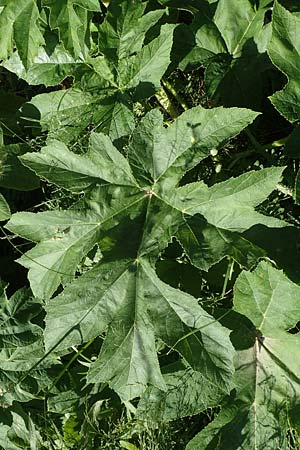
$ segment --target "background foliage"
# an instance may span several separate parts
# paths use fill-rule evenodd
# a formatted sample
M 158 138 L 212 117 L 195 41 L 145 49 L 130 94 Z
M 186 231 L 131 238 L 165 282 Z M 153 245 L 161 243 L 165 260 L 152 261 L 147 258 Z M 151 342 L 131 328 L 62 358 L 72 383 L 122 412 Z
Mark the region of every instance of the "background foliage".
M 299 222 L 300 7 L 294 0 L 110 0 L 0 0 L 0 242 L 0 447 L 6 450 L 26 449 L 231 450 L 299 449 L 300 383 L 299 332 L 300 311 Z

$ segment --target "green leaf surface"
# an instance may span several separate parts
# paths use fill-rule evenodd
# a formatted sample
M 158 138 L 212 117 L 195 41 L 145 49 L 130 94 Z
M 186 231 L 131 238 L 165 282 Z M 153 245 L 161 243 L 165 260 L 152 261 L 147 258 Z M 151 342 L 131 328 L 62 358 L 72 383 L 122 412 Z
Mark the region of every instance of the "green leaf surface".
M 147 30 L 157 22 L 165 11 L 155 11 L 142 15 L 146 5 L 139 1 L 138 6 L 134 3 L 111 1 L 107 15 L 99 30 L 101 55 L 94 57 L 82 56 L 68 65 L 63 63 L 71 58 L 57 49 L 50 57 L 41 53 L 42 63 L 37 59 L 26 75 L 26 79 L 38 81 L 41 74 L 41 80 L 50 85 L 62 78 L 62 75 L 71 74 L 76 78 L 80 79 L 80 85 L 66 90 L 37 95 L 22 108 L 21 114 L 23 119 L 33 123 L 37 122 L 43 130 L 49 131 L 49 138 L 62 140 L 67 143 L 83 132 L 88 125 L 93 124 L 100 131 L 104 131 L 116 142 L 132 132 L 134 126 L 133 103 L 151 96 L 160 88 L 160 80 L 170 64 L 170 54 L 172 49 L 174 24 L 166 24 L 161 27 L 160 34 L 143 47 L 143 43 Z M 23 72 L 19 65 L 13 61 L 9 61 L 6 66 L 24 77 Z M 116 10 L 125 12 L 118 19 L 115 14 Z
M 0 400 L 1 408 L 10 405 L 15 401 L 25 402 L 33 398 L 39 391 L 39 389 L 49 381 L 45 369 L 55 364 L 55 359 L 52 355 L 43 360 L 44 355 L 43 338 L 41 327 L 34 323 L 40 313 L 42 308 L 41 303 L 36 300 L 32 299 L 28 290 L 24 289 L 18 290 L 9 300 L 6 295 L 5 288 L 2 283 L 0 295 L 1 304 L 0 313 L 0 367 L 1 371 L 0 380 L 1 399 Z M 38 369 L 32 370 L 40 361 Z M 26 378 L 27 371 L 31 371 L 30 372 Z
M 263 8 L 255 9 L 249 0 L 242 0 L 238 2 L 232 0 L 219 0 L 216 12 L 214 17 L 214 21 L 227 45 L 228 52 L 234 57 L 240 56 L 244 45 L 247 40 L 257 35 L 261 29 L 265 12 Z
M 99 2 L 96 0 L 42 0 L 43 6 L 44 6 L 50 9 L 50 25 L 52 29 L 58 29 L 60 38 L 65 47 L 75 58 L 85 56 L 87 55 L 89 47 L 87 43 L 89 31 L 89 24 L 91 17 L 88 11 L 99 11 Z
M 299 79 L 300 67 L 298 32 L 300 24 L 300 17 L 296 14 L 290 12 L 282 6 L 276 1 L 273 9 L 272 30 L 272 38 L 268 48 L 268 53 L 274 65 L 278 67 L 288 78 L 288 82 L 282 91 L 277 92 L 271 96 L 271 101 L 279 112 L 287 119 L 292 122 L 298 121 L 300 113 L 299 105 L 300 99 Z
M 20 158 L 25 164 L 30 166 L 36 173 L 58 185 L 75 193 L 79 193 L 96 184 L 102 184 L 106 182 L 123 186 L 137 186 L 129 165 L 126 159 L 116 149 L 112 144 L 110 139 L 103 134 L 92 133 L 90 139 L 90 144 L 88 153 L 83 156 L 77 155 L 69 151 L 67 147 L 62 143 L 58 141 L 53 141 L 38 154 L 30 153 Z M 54 170 L 49 175 L 49 167 L 53 167 Z
M 148 382 L 165 391 L 165 383 L 161 376 L 156 355 L 154 336 L 159 337 L 171 345 L 177 341 L 186 327 L 204 327 L 200 332 L 201 340 L 210 342 L 210 347 L 203 347 L 202 353 L 207 355 L 207 361 L 201 369 L 208 376 L 210 372 L 226 385 L 230 378 L 231 348 L 225 332 L 209 315 L 202 310 L 193 297 L 176 290 L 160 281 L 151 266 L 142 258 L 139 262 L 129 260 L 101 264 L 64 291 L 62 295 L 55 298 L 47 306 L 48 316 L 46 328 L 46 344 L 49 349 L 57 342 L 59 336 L 60 346 L 64 347 L 90 339 L 101 333 L 109 325 L 107 336 L 98 359 L 91 367 L 88 376 L 89 382 L 99 382 L 110 381 L 110 386 L 118 392 L 124 400 L 141 395 Z M 218 347 L 221 336 L 227 342 L 226 346 Z M 190 359 L 187 351 L 179 346 L 179 351 L 185 354 Z M 76 305 L 76 315 L 69 304 Z M 220 366 L 219 352 L 224 360 Z M 97 282 L 91 287 L 91 277 Z M 215 370 L 215 365 L 219 366 L 219 371 Z M 57 326 L 53 330 L 53 322 Z
M 220 449 L 230 449 L 256 448 L 257 450 L 283 448 L 286 443 L 286 431 L 289 426 L 288 416 L 292 417 L 299 402 L 300 388 L 300 368 L 299 361 L 296 355 L 299 347 L 299 336 L 286 332 L 298 322 L 300 311 L 299 295 L 300 288 L 289 280 L 281 271 L 275 269 L 269 264 L 262 261 L 254 272 L 242 272 L 238 278 L 234 290 L 234 310 L 248 317 L 253 324 L 253 328 L 244 326 L 232 333 L 232 340 L 237 349 L 235 382 L 237 386 L 235 398 L 229 400 L 215 420 L 194 438 L 187 446 L 187 450 L 203 450 L 218 445 Z
M 6 59 L 13 53 L 13 43 L 15 43 L 24 66 L 26 69 L 30 66 L 38 52 L 40 46 L 44 45 L 44 39 L 40 29 L 39 20 L 40 22 L 40 13 L 37 4 L 35 0 L 19 0 L 16 8 L 16 0 L 10 0 L 6 5 L 0 15 L 0 59 Z
M 0 184 L 1 187 L 23 191 L 28 191 L 33 190 L 38 188 L 40 184 L 39 179 L 34 173 L 23 165 L 21 163 L 18 157 L 28 151 L 28 145 L 24 144 L 11 144 L 9 145 L 0 147 L 0 159 L 1 163 Z
M 163 9 L 151 11 L 144 15 L 146 4 L 145 2 L 129 0 L 124 1 L 112 0 L 110 2 L 107 14 L 103 23 L 99 29 L 99 50 L 110 60 L 118 62 L 120 60 L 141 50 L 146 32 L 161 18 L 165 11 Z
M 196 215 L 186 220 L 186 225 L 182 227 L 177 234 L 178 239 L 189 256 L 191 263 L 201 269 L 206 271 L 212 266 L 217 263 L 226 255 L 238 263 L 241 267 L 249 268 L 253 267 L 259 258 L 266 256 L 266 252 L 261 248 L 254 244 L 242 235 L 214 225 L 209 224 L 202 215 Z
M 200 307 L 192 296 L 176 290 L 159 280 L 153 268 L 153 263 L 185 220 L 183 203 L 178 195 L 184 188 L 175 189 L 188 167 L 182 161 L 187 160 L 191 167 L 208 155 L 211 149 L 237 133 L 257 115 L 247 110 L 206 110 L 199 106 L 181 116 L 167 129 L 163 127 L 161 114 L 156 111 L 151 112 L 139 123 L 128 151 L 128 161 L 115 149 L 108 137 L 101 134 L 92 134 L 89 151 L 84 155 L 75 155 L 61 142 L 52 142 L 38 154 L 30 153 L 22 156 L 22 162 L 48 180 L 73 192 L 86 192 L 78 210 L 15 214 L 8 227 L 17 234 L 39 243 L 22 257 L 19 262 L 30 269 L 29 280 L 36 296 L 49 298 L 61 284 L 71 282 L 80 261 L 97 243 L 103 255 L 103 262 L 66 287 L 63 294 L 52 299 L 47 306 L 46 348 L 66 349 L 94 338 L 108 329 L 99 358 L 89 369 L 88 381 L 95 383 L 108 381 L 124 400 L 141 395 L 148 383 L 165 390 L 165 383 L 161 375 L 156 354 L 155 337 L 159 337 L 168 345 L 173 346 L 197 370 L 218 380 L 219 385 L 226 388 L 231 378 L 231 348 L 225 331 Z M 197 123 L 201 123 L 202 137 L 195 148 L 192 138 Z M 189 328 L 199 328 L 198 334 L 183 342 L 179 339 L 188 333 Z M 201 341 L 203 346 L 199 358 L 195 356 L 195 350 Z M 156 144 L 156 139 L 165 145 L 165 155 Z M 231 119 L 231 127 L 225 128 L 224 121 Z M 227 344 L 220 347 L 221 340 Z M 128 228 L 131 234 L 128 240 Z
M 80 261 L 97 243 L 102 232 L 126 220 L 126 215 L 131 214 L 130 220 L 141 216 L 149 198 L 148 215 L 145 224 L 148 234 L 144 233 L 140 253 L 144 254 L 161 251 L 183 220 L 182 212 L 186 209 L 185 199 L 179 199 L 174 188 L 187 169 L 191 168 L 209 154 L 210 150 L 234 135 L 252 120 L 256 114 L 250 111 L 236 109 L 228 110 L 221 108 L 215 110 L 206 110 L 199 106 L 183 114 L 167 129 L 163 128 L 161 115 L 157 111 L 149 113 L 136 129 L 129 151 L 129 165 L 125 158 L 115 149 L 107 137 L 100 134 L 93 134 L 90 141 L 90 151 L 85 155 L 76 155 L 69 151 L 63 143 L 53 142 L 38 154 L 30 153 L 22 157 L 22 162 L 48 180 L 73 192 L 90 191 L 85 208 L 90 206 L 92 210 L 60 212 L 46 212 L 37 214 L 21 213 L 15 215 L 9 226 L 11 230 L 20 235 L 41 243 L 20 259 L 22 264 L 31 269 L 29 275 L 32 289 L 37 296 L 51 296 L 61 281 L 66 282 L 71 280 Z M 194 147 L 192 140 L 194 131 L 193 124 L 200 124 L 201 141 Z M 275 187 L 274 182 L 270 177 L 269 188 L 258 198 L 262 199 Z M 156 218 L 163 217 L 166 213 L 165 230 Z M 158 123 L 148 136 L 143 130 L 150 130 L 154 120 Z M 110 237 L 106 245 L 113 245 L 115 238 Z M 231 128 L 224 128 L 224 121 L 231 122 Z M 135 182 L 136 170 L 141 165 L 138 177 Z M 165 150 L 163 155 L 160 150 L 163 141 Z M 192 214 L 202 212 L 194 208 Z M 231 197 L 230 209 L 235 197 Z M 180 188 L 178 193 L 184 192 L 184 188 Z M 276 171 L 278 179 L 281 171 Z M 248 214 L 254 213 L 250 208 Z M 171 176 L 166 176 L 170 170 Z M 39 228 L 44 233 L 39 234 Z M 255 216 L 251 223 L 255 223 Z
M 9 206 L 6 201 L 2 194 L 0 194 L 0 221 L 8 220 L 9 219 L 11 215 Z
M 87 61 L 82 59 L 76 59 L 61 46 L 57 45 L 51 54 L 48 53 L 44 47 L 40 47 L 30 66 L 26 69 L 17 51 L 14 52 L 11 57 L 2 63 L 2 66 L 14 73 L 20 78 L 24 80 L 31 85 L 38 85 L 43 84 L 48 87 L 57 85 L 68 76 L 73 76 L 80 71 Z
M 202 182 L 191 183 L 179 189 L 179 193 L 185 211 L 190 215 L 201 214 L 214 226 L 232 231 L 242 232 L 258 223 L 276 227 L 285 226 L 288 224 L 278 219 L 263 215 L 254 211 L 254 207 L 260 204 L 274 189 L 280 180 L 283 170 L 280 166 L 244 173 L 238 177 L 229 179 L 221 183 L 217 183 L 209 188 Z M 230 211 L 229 215 L 226 210 Z
M 201 7 L 200 12 L 195 14 L 194 20 L 190 26 L 184 26 L 183 32 L 185 37 L 183 46 L 180 41 L 182 33 L 178 32 L 177 55 L 180 60 L 179 67 L 184 70 L 188 70 L 202 66 L 206 67 L 205 76 L 205 83 L 208 95 L 213 98 L 216 102 L 225 106 L 251 107 L 253 109 L 261 109 L 262 105 L 261 100 L 263 95 L 265 83 L 265 72 L 272 67 L 266 55 L 266 48 L 270 38 L 271 29 L 270 24 L 264 25 L 265 12 L 271 6 L 262 4 L 256 6 L 249 0 L 235 1 L 219 0 L 214 14 L 204 14 Z
M 15 405 L 11 408 L 2 410 L 0 422 L 0 444 L 4 449 L 11 450 L 20 450 L 20 448 L 30 448 L 34 450 L 39 449 L 42 443 L 42 438 L 33 421 L 30 416 L 26 412 L 25 407 L 24 409 L 19 405 Z
M 138 405 L 136 418 L 155 424 L 172 421 L 183 417 L 197 414 L 213 406 L 217 405 L 228 392 L 232 386 L 229 383 L 225 388 L 224 384 L 219 384 L 217 379 L 212 378 L 210 372 L 192 370 L 191 367 L 186 367 L 182 364 L 174 363 L 173 365 L 167 366 L 162 369 L 164 379 L 167 389 L 163 391 L 151 386 L 146 391 L 142 396 Z

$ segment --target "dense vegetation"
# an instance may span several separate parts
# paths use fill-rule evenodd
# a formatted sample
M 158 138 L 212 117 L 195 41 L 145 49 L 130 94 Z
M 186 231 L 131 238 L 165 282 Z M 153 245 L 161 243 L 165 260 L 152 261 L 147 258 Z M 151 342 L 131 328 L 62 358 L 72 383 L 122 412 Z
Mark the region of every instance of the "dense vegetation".
M 299 449 L 300 405 L 300 260 L 300 168 L 300 4 L 292 0 L 45 0 L 0 0 L 0 242 L 0 447 L 6 450 L 28 449 L 137 450 L 266 450 Z

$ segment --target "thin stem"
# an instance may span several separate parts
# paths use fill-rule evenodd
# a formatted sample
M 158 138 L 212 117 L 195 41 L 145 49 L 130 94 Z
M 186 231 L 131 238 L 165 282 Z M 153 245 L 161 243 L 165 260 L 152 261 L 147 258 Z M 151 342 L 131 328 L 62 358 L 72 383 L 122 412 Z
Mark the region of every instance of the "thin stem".
M 222 291 L 221 298 L 224 298 L 226 294 L 228 282 L 229 281 L 231 280 L 233 271 L 234 264 L 234 260 L 230 260 L 232 259 L 230 258 L 227 259 L 229 260 L 227 270 L 225 276 L 223 287 Z
M 77 358 L 93 343 L 94 339 L 92 339 L 85 344 L 80 351 L 76 352 L 70 360 L 65 366 L 63 369 L 55 379 L 49 389 L 49 391 L 57 384 L 64 374 Z
M 180 95 L 171 83 L 167 80 L 161 80 L 162 86 L 169 91 L 180 105 L 186 111 L 190 109 L 184 98 Z

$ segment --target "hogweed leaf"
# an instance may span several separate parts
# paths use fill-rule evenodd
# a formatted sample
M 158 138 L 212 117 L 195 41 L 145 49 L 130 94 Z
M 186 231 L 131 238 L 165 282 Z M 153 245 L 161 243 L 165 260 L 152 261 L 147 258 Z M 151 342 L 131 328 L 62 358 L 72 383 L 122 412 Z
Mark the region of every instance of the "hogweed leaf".
M 280 69 L 288 78 L 288 82 L 282 91 L 277 92 L 270 97 L 271 101 L 279 112 L 287 119 L 292 122 L 299 121 L 300 110 L 299 106 L 300 98 L 299 80 L 300 68 L 300 49 L 299 45 L 298 32 L 300 24 L 300 19 L 298 15 L 290 12 L 282 6 L 276 1 L 274 5 L 272 17 L 272 37 L 268 47 L 268 53 L 274 65 Z
M 44 6 L 50 9 L 50 24 L 52 29 L 58 29 L 61 41 L 63 42 L 65 48 L 76 58 L 86 56 L 88 51 L 88 45 L 86 45 L 87 35 L 89 32 L 89 21 L 92 19 L 88 17 L 88 11 L 99 11 L 99 2 L 96 0 L 42 0 L 43 6 Z
M 108 10 L 104 21 L 99 28 L 99 49 L 109 60 L 117 62 L 141 50 L 146 32 L 161 18 L 165 11 L 164 9 L 151 11 L 144 15 L 146 6 L 146 2 L 130 0 L 123 1 L 113 0 L 109 3 Z
M 265 12 L 264 8 L 255 9 L 249 0 L 241 0 L 240 2 L 236 2 L 233 0 L 219 0 L 217 8 L 214 18 L 214 21 L 227 45 L 228 52 L 234 57 L 240 56 L 244 45 L 247 40 L 256 36 L 262 26 Z
M 166 385 L 160 371 L 155 344 L 157 337 L 178 351 L 194 370 L 201 372 L 203 379 L 211 379 L 224 391 L 228 390 L 232 377 L 232 350 L 227 330 L 201 308 L 195 298 L 163 283 L 155 274 L 155 262 L 176 233 L 196 213 L 206 214 L 214 226 L 223 224 L 225 228 L 241 230 L 241 213 L 231 214 L 232 205 L 248 191 L 249 212 L 243 224 L 245 229 L 261 218 L 252 210 L 275 186 L 281 174 L 281 168 L 230 181 L 230 186 L 213 187 L 210 195 L 208 186 L 202 185 L 202 190 L 192 185 L 180 188 L 176 187 L 186 171 L 210 154 L 210 150 L 217 147 L 240 131 L 256 117 L 256 113 L 238 108 L 207 110 L 199 106 L 183 114 L 168 128 L 164 128 L 160 112 L 152 111 L 146 115 L 137 127 L 129 145 L 126 158 L 115 148 L 108 137 L 102 134 L 92 134 L 88 151 L 82 155 L 74 154 L 61 142 L 53 141 L 39 153 L 30 153 L 22 156 L 22 162 L 45 179 L 73 192 L 84 193 L 84 197 L 76 206 L 66 211 L 15 214 L 7 226 L 12 232 L 38 243 L 33 249 L 23 255 L 19 262 L 29 269 L 31 287 L 35 295 L 49 299 L 62 282 L 65 286 L 64 292 L 48 301 L 45 338 L 47 350 L 65 351 L 73 345 L 79 345 L 107 332 L 98 358 L 89 369 L 88 380 L 93 383 L 108 382 L 124 401 L 139 396 L 149 383 L 164 392 Z M 99 246 L 103 257 L 96 266 L 72 282 L 78 264 L 94 246 Z M 215 221 L 213 201 L 217 206 L 223 191 L 222 205 L 228 203 L 227 222 Z M 192 327 L 198 331 L 184 339 Z M 234 221 L 229 227 L 230 213 Z
M 15 44 L 17 48 L 23 64 L 26 69 L 33 63 L 34 59 L 37 54 L 39 49 L 45 42 L 39 25 L 40 15 L 36 0 L 21 0 L 17 2 L 14 0 L 10 0 L 5 6 L 3 10 L 0 14 L 0 59 L 6 59 L 13 53 L 14 45 Z
M 286 431 L 288 427 L 288 417 L 291 424 L 296 417 L 300 393 L 300 365 L 297 356 L 299 345 L 299 336 L 287 332 L 298 322 L 300 311 L 300 288 L 292 282 L 280 271 L 272 267 L 269 263 L 261 262 L 254 272 L 242 272 L 236 282 L 234 290 L 234 310 L 244 315 L 251 320 L 252 326 L 242 326 L 232 333 L 232 339 L 238 351 L 235 361 L 236 371 L 235 378 L 236 386 L 236 395 L 226 403 L 217 418 L 193 439 L 187 446 L 187 450 L 204 450 L 218 444 L 218 448 L 226 450 L 229 446 L 233 449 L 254 448 L 258 450 L 280 448 L 286 444 Z
M 46 87 L 51 86 L 56 86 L 68 76 L 74 76 L 75 79 L 87 63 L 86 59 L 75 58 L 60 45 L 57 45 L 51 54 L 48 53 L 46 48 L 40 47 L 30 66 L 26 69 L 18 52 L 16 50 L 8 60 L 3 61 L 2 66 L 24 80 L 31 85 L 37 85 L 44 84 Z
M 112 35 L 118 35 L 118 25 L 114 24 L 117 28 L 111 30 L 110 14 L 100 27 L 100 33 L 103 38 L 102 55 L 95 57 L 81 56 L 82 64 L 76 60 L 71 65 L 74 69 L 74 77 L 80 80 L 80 86 L 60 91 L 37 95 L 29 102 L 25 104 L 21 111 L 22 118 L 30 122 L 38 122 L 43 130 L 47 130 L 51 139 L 60 139 L 67 143 L 77 137 L 86 127 L 92 123 L 101 131 L 106 132 L 115 142 L 132 132 L 134 125 L 133 102 L 152 96 L 160 87 L 160 80 L 170 64 L 170 54 L 172 49 L 174 25 L 166 24 L 161 27 L 160 34 L 146 45 L 142 46 L 147 29 L 157 21 L 162 15 L 161 11 L 157 14 L 150 14 L 150 19 L 146 20 L 149 13 L 141 18 L 134 33 L 136 41 L 132 42 L 131 35 L 126 37 L 121 34 L 115 41 Z M 54 66 L 49 72 L 44 75 L 48 84 L 52 82 L 50 78 L 51 73 L 56 78 L 61 74 L 60 69 L 68 71 L 68 67 L 64 65 L 55 65 L 56 56 L 52 55 Z M 45 65 L 34 65 L 27 75 L 35 77 L 43 70 L 48 70 Z M 129 15 L 124 22 L 131 20 L 133 7 L 127 11 L 127 2 L 122 3 Z M 145 4 L 141 4 L 140 12 L 144 10 Z M 116 6 L 117 2 L 112 2 L 112 7 Z M 62 60 L 67 60 L 64 54 Z

